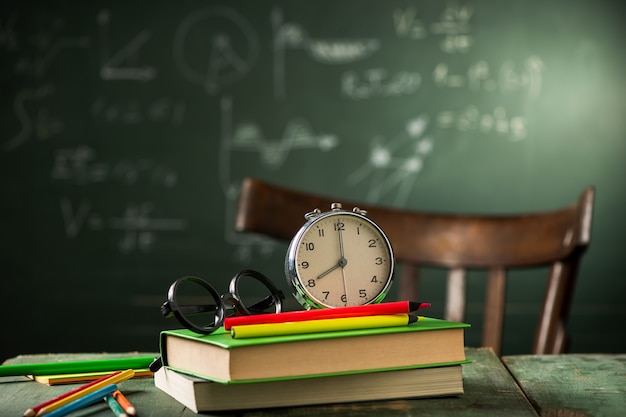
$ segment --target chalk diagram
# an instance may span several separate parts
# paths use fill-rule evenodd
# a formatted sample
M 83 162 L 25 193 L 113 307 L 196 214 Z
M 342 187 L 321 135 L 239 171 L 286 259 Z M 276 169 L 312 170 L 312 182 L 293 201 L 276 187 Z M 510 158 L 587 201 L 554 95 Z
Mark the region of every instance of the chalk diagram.
M 176 64 L 181 73 L 188 81 L 202 86 L 208 94 L 213 95 L 218 94 L 222 88 L 231 84 L 246 76 L 252 69 L 257 59 L 259 52 L 259 45 L 258 35 L 248 21 L 232 9 L 219 6 L 214 6 L 199 10 L 191 14 L 182 21 L 178 27 L 173 41 L 173 53 Z
M 274 246 L 271 240 L 255 236 L 236 234 L 233 230 L 235 207 L 239 192 L 239 182 L 241 178 L 236 177 L 232 169 L 237 158 L 245 154 L 250 154 L 258 156 L 259 168 L 266 170 L 273 171 L 279 170 L 290 154 L 295 151 L 312 151 L 329 152 L 338 146 L 339 140 L 334 134 L 316 132 L 307 119 L 302 117 L 294 118 L 287 121 L 280 137 L 276 138 L 267 138 L 259 124 L 252 121 L 235 121 L 233 107 L 233 99 L 227 96 L 220 100 L 221 131 L 220 152 L 220 181 L 226 200 L 226 209 L 225 233 L 227 242 L 237 245 L 236 258 L 243 261 L 249 260 L 253 246 L 258 246 L 264 255 L 272 252 Z
M 281 8 L 274 8 L 271 13 L 271 19 L 273 31 L 274 84 L 274 94 L 276 98 L 285 98 L 285 50 L 303 50 L 315 62 L 327 65 L 336 65 L 353 63 L 366 58 L 378 51 L 380 47 L 380 41 L 375 38 L 314 38 L 299 24 L 291 22 L 284 22 Z
M 417 177 L 424 167 L 424 162 L 433 149 L 434 145 L 433 138 L 427 134 L 430 119 L 428 115 L 422 114 L 408 121 L 404 129 L 396 136 L 389 140 L 383 137 L 375 137 L 370 142 L 370 150 L 368 160 L 347 177 L 347 183 L 352 186 L 367 184 L 368 190 L 366 198 L 371 203 L 380 202 L 384 197 L 388 201 L 392 198 L 393 206 L 405 206 Z
M 223 188 L 226 192 L 233 182 L 233 176 L 231 171 L 232 159 L 236 157 L 236 153 L 252 153 L 257 154 L 262 168 L 269 170 L 276 170 L 280 168 L 291 152 L 298 150 L 319 150 L 323 152 L 329 152 L 338 145 L 338 139 L 335 135 L 324 133 L 316 133 L 307 119 L 300 117 L 288 120 L 280 137 L 270 139 L 266 138 L 259 124 L 252 121 L 235 122 L 233 115 L 233 100 L 229 97 L 223 97 L 220 102 L 221 128 L 220 159 L 220 177 Z
M 137 65 L 138 57 L 140 49 L 152 39 L 152 32 L 146 29 L 139 32 L 130 42 L 120 49 L 114 54 L 110 54 L 110 42 L 111 14 L 109 10 L 105 9 L 99 12 L 97 16 L 97 23 L 99 31 L 101 60 L 102 64 L 100 75 L 103 80 L 125 80 L 148 81 L 155 79 L 157 72 L 153 66 L 146 65 L 142 66 Z

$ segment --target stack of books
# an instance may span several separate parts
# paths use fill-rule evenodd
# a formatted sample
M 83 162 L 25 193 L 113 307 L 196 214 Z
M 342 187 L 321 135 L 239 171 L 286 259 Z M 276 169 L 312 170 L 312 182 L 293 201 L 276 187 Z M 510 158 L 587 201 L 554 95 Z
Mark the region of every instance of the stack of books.
M 470 325 L 420 316 L 418 321 L 402 326 L 304 333 L 299 334 L 245 338 L 234 338 L 231 331 L 222 328 L 209 335 L 199 335 L 187 330 L 172 330 L 161 332 L 160 349 L 164 366 L 154 374 L 155 385 L 194 412 L 206 412 L 407 398 L 463 395 L 461 364 L 466 363 L 464 344 L 464 329 Z

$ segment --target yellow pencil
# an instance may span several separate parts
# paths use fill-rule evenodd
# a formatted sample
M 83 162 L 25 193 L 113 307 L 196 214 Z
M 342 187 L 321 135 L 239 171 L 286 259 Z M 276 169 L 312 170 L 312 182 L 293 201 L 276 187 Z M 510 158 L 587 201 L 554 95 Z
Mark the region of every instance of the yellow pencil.
M 418 317 L 407 314 L 397 314 L 393 315 L 380 315 L 342 318 L 323 319 L 295 322 L 258 324 L 234 326 L 230 329 L 232 338 L 248 338 L 272 336 L 278 336 L 348 330 L 367 329 L 386 327 L 394 327 L 405 326 L 418 320 Z
M 63 398 L 40 409 L 36 415 L 37 417 L 42 416 L 48 413 L 74 401 L 86 395 L 94 392 L 103 387 L 113 384 L 115 384 L 133 377 L 134 373 L 134 369 L 129 369 L 117 374 L 114 374 L 109 378 L 101 380 L 101 381 L 71 395 Z

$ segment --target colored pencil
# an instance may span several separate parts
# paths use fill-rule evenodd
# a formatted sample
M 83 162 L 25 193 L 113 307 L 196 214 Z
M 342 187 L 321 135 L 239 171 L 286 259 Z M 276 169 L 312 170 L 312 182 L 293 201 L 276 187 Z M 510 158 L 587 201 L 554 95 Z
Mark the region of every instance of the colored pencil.
M 429 307 L 430 303 L 425 303 L 405 301 L 397 301 L 384 303 L 345 307 L 298 311 L 278 313 L 228 317 L 224 320 L 224 329 L 229 330 L 236 325 L 244 325 L 288 322 L 335 318 L 383 315 L 409 313 L 419 309 Z
M 130 378 L 134 375 L 134 370 L 129 369 L 111 376 L 93 385 L 91 383 L 83 389 L 59 400 L 43 407 L 37 412 L 36 416 L 41 416 L 49 413 L 78 399 L 94 392 L 105 386 L 112 384 L 115 384 Z
M 42 403 L 28 409 L 23 413 L 24 417 L 30 417 L 34 416 L 44 407 L 87 388 L 100 382 L 105 380 L 114 375 L 120 374 L 121 370 L 116 372 L 107 374 L 85 385 L 83 385 Z
M 83 408 L 87 406 L 95 403 L 101 400 L 106 396 L 117 389 L 117 385 L 111 384 L 112 385 L 107 385 L 89 394 L 75 400 L 47 414 L 48 417 L 59 417 L 64 416 L 72 412 Z
M 394 327 L 405 326 L 418 320 L 418 317 L 407 314 L 396 314 L 394 315 L 385 315 L 349 317 L 312 320 L 295 322 L 275 323 L 244 325 L 233 326 L 231 329 L 231 334 L 233 338 L 245 338 L 278 336 L 348 330 L 366 329 L 386 327 Z
M 30 364 L 6 365 L 0 366 L 0 376 L 44 375 L 86 372 L 111 371 L 116 371 L 126 369 L 137 369 L 148 368 L 154 357 L 130 357 L 126 358 L 122 358 L 95 360 L 61 362 Z
M 118 391 L 113 392 L 112 396 L 114 397 L 127 414 L 131 415 L 135 415 L 136 414 L 136 410 L 134 406 L 130 402 L 122 393 L 120 390 L 116 390 Z
M 40 383 L 50 385 L 76 384 L 85 383 L 110 375 L 110 370 L 105 372 L 98 372 L 82 373 L 68 374 L 46 375 L 37 375 L 30 378 Z M 135 374 L 133 378 L 149 377 L 153 376 L 153 372 L 145 368 L 143 369 L 135 369 Z
M 122 407 L 112 395 L 107 395 L 104 399 L 113 413 L 116 417 L 127 417 L 127 415 Z

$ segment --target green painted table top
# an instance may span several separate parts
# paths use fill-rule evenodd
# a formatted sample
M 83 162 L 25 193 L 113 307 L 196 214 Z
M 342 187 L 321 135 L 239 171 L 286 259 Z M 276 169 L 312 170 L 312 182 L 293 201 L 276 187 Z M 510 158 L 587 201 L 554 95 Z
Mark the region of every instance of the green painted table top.
M 445 416 L 548 416 L 621 416 L 626 408 L 626 384 L 625 369 L 626 355 L 566 355 L 544 356 L 509 356 L 502 359 L 519 380 L 519 386 L 500 359 L 487 349 L 467 349 L 467 356 L 473 363 L 463 365 L 465 395 L 457 397 L 369 402 L 250 411 L 233 414 L 244 417 L 299 417 L 323 415 L 362 417 L 371 416 L 405 416 L 412 415 Z M 70 389 L 75 386 L 47 386 L 22 377 L 2 377 L 0 381 L 0 416 L 19 416 L 29 407 L 51 398 Z M 153 386 L 152 378 L 125 380 L 120 387 L 137 408 L 139 416 L 164 417 L 176 416 L 187 417 L 196 415 Z M 70 355 L 41 355 L 21 356 L 11 359 L 6 363 L 45 362 L 59 359 L 72 360 L 102 358 L 107 355 L 74 354 Z M 111 417 L 112 413 L 103 402 L 71 416 Z M 558 410 L 570 410 L 569 415 Z M 221 412 L 222 417 L 230 415 Z M 520 387 L 526 391 L 526 397 Z
M 235 414 L 243 417 L 332 415 L 337 416 L 397 416 L 418 415 L 447 416 L 536 416 L 532 408 L 502 363 L 489 349 L 467 349 L 467 356 L 473 363 L 463 365 L 465 395 L 458 397 L 370 402 L 251 411 Z M 29 407 L 54 397 L 75 386 L 48 386 L 32 381 L 25 377 L 0 377 L 0 415 L 19 416 Z M 138 416 L 167 417 L 176 416 L 187 417 L 196 415 L 153 386 L 152 377 L 125 381 L 119 386 L 138 410 Z M 20 363 L 103 358 L 105 355 L 76 354 L 72 355 L 39 355 L 17 356 L 6 363 Z M 71 415 L 88 415 L 92 417 L 111 417 L 112 413 L 103 402 L 88 409 Z
M 626 416 L 626 354 L 614 355 L 592 354 L 566 354 L 564 355 L 527 355 L 503 357 L 502 360 L 516 378 L 520 386 L 541 416 L 575 417 Z

